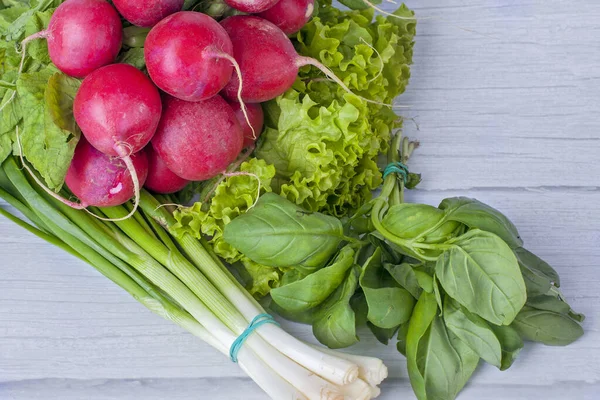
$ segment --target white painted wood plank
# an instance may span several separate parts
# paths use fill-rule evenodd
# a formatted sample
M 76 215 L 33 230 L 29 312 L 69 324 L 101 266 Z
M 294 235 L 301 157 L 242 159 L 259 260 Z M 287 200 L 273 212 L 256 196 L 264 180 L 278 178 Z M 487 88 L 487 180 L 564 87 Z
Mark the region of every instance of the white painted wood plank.
M 407 92 L 398 102 L 413 106 L 402 114 L 413 117 L 420 127 L 419 132 L 411 121 L 406 122 L 406 133 L 422 141 L 422 146 L 413 162 L 414 169 L 424 174 L 423 188 L 440 189 L 484 187 L 600 186 L 600 165 L 597 161 L 600 154 L 600 120 L 597 116 L 597 106 L 600 102 L 600 45 L 597 39 L 600 32 L 600 3 L 592 0 L 560 1 L 531 0 L 527 1 L 500 0 L 460 1 L 419 0 L 407 2 L 423 20 L 419 21 L 412 78 Z M 426 20 L 429 16 L 442 18 Z
M 132 400 L 136 399 L 157 400 L 267 400 L 267 396 L 249 379 L 218 379 L 204 378 L 204 379 L 114 380 L 94 380 L 88 381 L 66 380 L 51 380 L 12 382 L 0 386 L 0 395 L 3 400 L 45 400 L 49 399 L 72 400 Z M 468 385 L 460 395 L 458 400 L 496 400 L 500 399 L 529 400 L 536 398 L 551 400 L 575 399 L 580 400 L 596 400 L 600 391 L 600 384 L 585 384 L 562 383 L 551 386 L 520 386 L 507 384 L 501 385 Z M 389 380 L 382 387 L 382 394 L 377 400 L 415 399 L 408 380 Z

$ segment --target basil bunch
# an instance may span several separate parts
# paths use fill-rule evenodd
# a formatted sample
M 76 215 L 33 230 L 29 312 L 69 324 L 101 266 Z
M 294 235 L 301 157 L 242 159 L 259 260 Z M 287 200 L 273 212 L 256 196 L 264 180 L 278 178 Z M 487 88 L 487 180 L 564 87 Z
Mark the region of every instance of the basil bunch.
M 267 194 L 260 198 L 255 207 L 226 226 L 224 239 L 252 260 L 281 270 L 284 274 L 281 286 L 271 290 L 272 308 L 286 318 L 311 324 L 315 338 L 331 348 L 347 347 L 359 341 L 356 328 L 366 324 L 378 340 L 386 344 L 396 335 L 399 352 L 406 356 L 412 386 L 419 399 L 454 399 L 473 373 L 481 359 L 503 370 L 510 367 L 523 347 L 523 340 L 537 341 L 549 345 L 568 345 L 583 335 L 583 315 L 575 313 L 559 293 L 560 277 L 551 266 L 524 248 L 516 227 L 499 211 L 476 200 L 462 197 L 444 199 L 438 207 L 403 202 L 404 181 L 390 174 L 385 180 L 379 197 L 362 207 L 350 218 L 343 221 L 318 213 L 308 213 L 280 196 Z M 412 149 L 411 144 L 398 138 L 393 145 L 403 148 L 403 156 L 391 150 L 389 162 L 406 161 Z

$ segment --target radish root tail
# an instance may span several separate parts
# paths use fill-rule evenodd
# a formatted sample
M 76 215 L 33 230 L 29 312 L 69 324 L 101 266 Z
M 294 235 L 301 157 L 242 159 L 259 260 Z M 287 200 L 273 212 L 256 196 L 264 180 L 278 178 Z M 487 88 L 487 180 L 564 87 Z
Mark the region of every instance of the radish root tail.
M 368 83 L 371 83 L 381 76 L 383 71 L 384 65 L 384 61 L 381 55 L 376 48 L 368 43 L 365 39 L 361 37 L 360 40 L 362 42 L 374 51 L 380 61 L 380 68 L 378 72 L 373 78 L 368 81 Z
M 242 112 L 246 121 L 252 132 L 252 136 L 255 141 L 258 138 L 254 128 L 251 123 L 250 120 L 245 103 L 242 98 L 243 86 L 243 80 L 241 70 L 239 65 L 234 57 L 222 51 L 219 51 L 215 49 L 210 50 L 212 55 L 217 58 L 222 58 L 230 62 L 235 70 L 239 82 L 237 94 L 237 99 L 241 107 Z
M 310 57 L 298 56 L 296 64 L 299 67 L 310 65 L 317 68 L 322 72 L 330 79 L 339 85 L 342 89 L 368 103 L 370 103 L 391 108 L 407 108 L 411 106 L 404 106 L 389 104 L 368 99 L 358 95 L 346 86 L 344 82 L 331 71 L 324 65 L 315 59 Z
M 27 52 L 26 51 L 26 47 L 28 43 L 34 40 L 42 38 L 48 38 L 48 31 L 44 30 L 36 33 L 24 39 L 21 43 L 21 47 L 20 52 L 17 48 L 17 53 L 22 53 L 21 59 L 15 80 L 15 85 L 18 80 L 23 70 L 26 56 Z M 14 99 L 17 93 L 16 87 L 9 98 L 5 103 L 0 106 L 0 112 L 2 112 Z
M 56 200 L 74 209 L 80 210 L 85 209 L 89 206 L 84 203 L 79 203 L 73 202 L 64 198 L 47 187 L 28 165 L 25 160 L 23 154 L 20 138 L 18 124 L 16 127 L 16 140 L 19 151 L 19 157 L 24 168 L 38 185 L 41 188 L 50 196 Z
M 174 203 L 165 203 L 167 204 L 162 204 L 158 206 L 153 210 L 156 211 L 162 208 L 167 207 L 174 207 L 178 209 L 188 209 L 189 207 L 180 204 Z

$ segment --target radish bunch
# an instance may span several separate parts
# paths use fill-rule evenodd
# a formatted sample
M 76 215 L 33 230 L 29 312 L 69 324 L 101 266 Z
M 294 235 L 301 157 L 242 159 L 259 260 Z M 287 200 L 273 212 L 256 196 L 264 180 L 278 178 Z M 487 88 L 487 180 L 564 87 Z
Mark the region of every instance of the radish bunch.
M 67 0 L 58 7 L 51 19 L 47 30 L 25 39 L 24 44 L 39 38 L 47 38 L 50 57 L 56 66 L 67 75 L 84 78 L 74 102 L 74 116 L 84 136 L 75 154 L 66 182 L 71 191 L 79 198 L 80 203 L 64 202 L 82 208 L 90 206 L 116 206 L 138 196 L 145 182 L 148 189 L 159 193 L 171 193 L 182 189 L 188 182 L 208 180 L 224 172 L 244 148 L 253 146 L 262 129 L 264 116 L 260 103 L 273 99 L 291 88 L 302 65 L 313 65 L 348 90 L 342 82 L 316 60 L 298 55 L 287 35 L 297 31 L 311 18 L 315 0 L 225 0 L 228 5 L 244 12 L 257 14 L 229 17 L 219 22 L 200 12 L 182 11 L 184 0 L 114 0 L 112 5 L 105 0 Z M 148 75 L 130 65 L 114 63 L 121 48 L 123 29 L 118 13 L 133 25 L 151 28 L 145 41 L 144 54 Z

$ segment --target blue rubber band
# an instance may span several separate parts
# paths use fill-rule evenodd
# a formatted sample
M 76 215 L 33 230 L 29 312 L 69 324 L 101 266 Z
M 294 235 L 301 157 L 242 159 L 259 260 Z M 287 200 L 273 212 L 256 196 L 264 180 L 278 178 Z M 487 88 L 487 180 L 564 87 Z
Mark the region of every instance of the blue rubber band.
M 246 329 L 242 333 L 233 343 L 230 348 L 229 356 L 232 361 L 236 363 L 238 362 L 238 354 L 242 347 L 245 342 L 252 333 L 261 326 L 267 324 L 273 324 L 279 327 L 279 324 L 271 315 L 267 314 L 259 314 L 252 320 Z
M 383 173 L 383 178 L 385 179 L 389 174 L 394 173 L 401 175 L 405 183 L 408 181 L 409 175 L 408 177 L 409 172 L 408 167 L 404 164 L 400 162 L 393 162 L 395 163 L 390 163 L 385 169 Z

